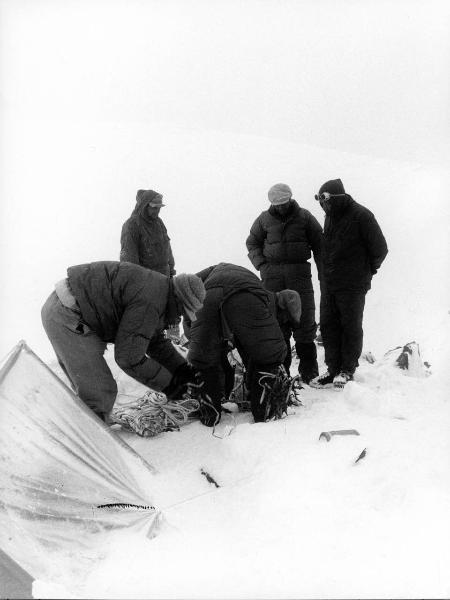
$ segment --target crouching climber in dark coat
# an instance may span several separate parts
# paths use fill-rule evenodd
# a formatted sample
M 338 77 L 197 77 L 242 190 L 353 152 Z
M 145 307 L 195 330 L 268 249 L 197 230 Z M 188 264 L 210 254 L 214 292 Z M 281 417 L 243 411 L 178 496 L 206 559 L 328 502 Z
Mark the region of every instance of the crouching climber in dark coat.
M 322 250 L 322 265 L 320 320 L 320 326 L 328 370 L 310 383 L 314 387 L 325 387 L 333 385 L 337 388 L 343 388 L 348 381 L 352 379 L 362 350 L 363 338 L 362 324 L 366 293 L 371 287 L 371 281 L 383 262 L 388 252 L 385 238 L 373 214 L 368 209 L 354 201 L 352 197 L 346 193 L 341 179 L 327 181 L 322 185 L 316 197 L 326 214 L 325 219 Z
M 302 305 L 302 313 L 300 323 L 292 327 L 283 327 L 287 346 L 287 355 L 284 366 L 289 370 L 291 359 L 290 337 L 293 333 L 296 351 L 299 361 L 299 371 L 303 382 L 307 383 L 318 375 L 317 354 L 315 343 L 316 330 L 314 293 L 312 283 L 310 258 L 313 253 L 320 279 L 320 261 L 322 229 L 315 217 L 306 209 L 299 206 L 293 198 L 291 189 L 286 184 L 276 184 L 269 189 L 268 196 L 271 205 L 269 209 L 262 212 L 253 224 L 246 242 L 249 257 L 254 267 L 260 272 L 264 287 L 274 293 L 287 288 L 295 290 L 300 294 Z
M 195 319 L 195 313 L 201 308 L 205 295 L 205 288 L 200 278 L 191 274 L 181 274 L 171 279 L 159 273 L 134 264 L 104 261 L 73 266 L 68 269 L 67 278 L 58 282 L 42 309 L 42 322 L 62 368 L 68 377 L 76 393 L 93 412 L 106 422 L 117 395 L 116 382 L 103 356 L 108 343 L 115 344 L 115 361 L 126 373 L 141 383 L 155 390 L 164 392 L 169 397 L 181 397 L 188 384 L 197 382 L 195 371 L 176 350 L 170 341 L 162 334 L 164 329 L 183 315 L 190 319 Z
M 238 349 L 247 371 L 247 382 L 251 407 L 255 421 L 265 421 L 265 407 L 260 403 L 262 390 L 259 380 L 262 372 L 276 373 L 286 356 L 286 345 L 278 319 L 282 322 L 287 320 L 298 322 L 301 314 L 301 302 L 297 291 L 285 290 L 277 294 L 265 290 L 259 278 L 244 267 L 222 262 L 197 273 L 205 285 L 206 293 L 203 308 L 197 313 L 197 320 L 189 326 L 186 322 L 184 328 L 189 341 L 188 361 L 200 372 L 204 383 L 204 392 L 209 398 L 214 408 L 204 411 L 201 417 L 203 424 L 211 426 L 220 420 L 221 402 L 227 398 L 233 387 L 234 375 L 229 380 L 230 368 L 227 357 L 228 351 L 234 347 Z

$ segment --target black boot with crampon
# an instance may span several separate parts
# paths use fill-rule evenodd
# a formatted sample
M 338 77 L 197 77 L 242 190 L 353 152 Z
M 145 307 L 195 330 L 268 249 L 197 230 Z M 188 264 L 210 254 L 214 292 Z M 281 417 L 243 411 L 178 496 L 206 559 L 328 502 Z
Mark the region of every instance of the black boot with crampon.
M 198 402 L 198 409 L 190 415 L 193 417 L 198 418 L 202 424 L 208 427 L 213 427 L 219 423 L 221 418 L 221 404 L 220 400 L 212 400 L 210 396 L 206 392 L 204 388 L 205 384 L 202 382 L 198 384 L 190 384 L 187 396 Z
M 302 388 L 300 376 L 290 377 L 287 373 L 283 365 L 279 365 L 274 373 L 261 371 L 258 374 L 258 386 L 262 389 L 258 395 L 258 403 L 253 403 L 252 410 L 256 422 L 275 420 L 283 418 L 287 413 L 287 408 L 293 405 L 298 406 L 302 405 L 299 395 Z

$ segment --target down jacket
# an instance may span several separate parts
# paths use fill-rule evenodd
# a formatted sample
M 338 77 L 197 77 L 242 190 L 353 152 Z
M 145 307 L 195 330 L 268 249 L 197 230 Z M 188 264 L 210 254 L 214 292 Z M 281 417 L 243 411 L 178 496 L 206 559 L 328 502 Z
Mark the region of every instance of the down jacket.
M 259 271 L 264 263 L 277 264 L 284 263 L 295 264 L 306 263 L 311 257 L 311 249 L 319 270 L 320 263 L 321 239 L 322 228 L 316 219 L 308 210 L 301 208 L 295 200 L 291 200 L 291 209 L 287 215 L 282 217 L 271 207 L 262 213 L 253 223 L 246 244 L 248 251 L 248 256 L 254 266 Z
M 223 354 L 228 348 L 227 344 L 234 346 L 233 324 L 239 322 L 241 335 L 245 336 L 246 346 L 252 348 L 249 357 L 261 364 L 283 363 L 286 353 L 286 344 L 276 317 L 275 295 L 264 289 L 258 277 L 244 267 L 227 263 L 221 263 L 197 273 L 205 285 L 206 295 L 203 307 L 197 314 L 197 320 L 193 322 L 188 335 L 190 344 L 188 359 L 196 368 L 205 368 L 219 363 Z M 255 322 L 242 323 L 239 319 L 240 315 L 227 308 L 227 300 L 241 292 L 247 293 L 250 314 L 260 315 Z
M 161 273 L 167 276 L 175 276 L 175 266 L 169 237 L 165 225 L 159 216 L 152 219 L 144 214 L 149 201 L 142 198 L 139 189 L 136 199 L 136 205 L 130 217 L 123 225 L 121 235 L 121 247 L 120 260 L 134 263 Z
M 386 241 L 381 229 L 374 216 L 368 209 L 354 201 L 351 196 L 347 195 L 341 200 L 336 200 L 333 213 L 326 216 L 324 227 L 322 256 L 323 262 L 322 280 L 328 292 L 345 291 L 365 292 L 370 289 L 372 277 L 380 267 L 388 252 Z
M 115 344 L 115 360 L 126 373 L 138 381 L 159 391 L 168 385 L 175 370 L 184 360 L 162 333 L 166 325 L 166 314 L 168 310 L 169 295 L 173 293 L 169 279 L 161 274 L 133 264 L 110 261 L 103 261 L 69 267 L 67 272 L 69 286 L 79 305 L 83 321 L 105 342 Z

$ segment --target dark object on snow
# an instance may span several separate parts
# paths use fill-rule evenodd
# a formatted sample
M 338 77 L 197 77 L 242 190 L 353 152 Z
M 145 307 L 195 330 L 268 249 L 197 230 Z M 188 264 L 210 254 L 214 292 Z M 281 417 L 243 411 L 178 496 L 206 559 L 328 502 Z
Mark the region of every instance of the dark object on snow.
M 368 449 L 364 448 L 363 450 L 355 461 L 355 465 L 357 463 L 364 458 L 365 458 L 367 452 L 365 451 Z
M 280 366 L 276 373 L 260 373 L 259 385 L 262 389 L 260 396 L 260 402 L 259 412 L 260 420 L 267 421 L 280 419 L 287 414 L 287 407 L 293 404 L 301 405 L 296 393 L 302 388 L 299 375 L 293 378 L 288 376 L 284 367 Z
M 354 435 L 358 436 L 360 435 L 358 431 L 354 429 L 349 429 L 351 430 L 339 430 L 324 432 L 321 433 L 319 437 L 319 442 L 322 438 L 328 442 L 330 441 L 332 437 L 337 435 L 341 436 L 348 435 Z
M 418 377 L 425 377 L 431 374 L 429 370 L 430 366 L 429 362 L 423 362 L 420 353 L 419 345 L 415 341 L 411 341 L 403 346 L 399 346 L 389 351 L 384 355 L 383 360 L 386 362 L 393 361 L 393 365 L 406 372 L 407 375 Z
M 202 468 L 200 472 L 206 478 L 208 482 L 215 486 L 216 488 L 220 488 L 220 486 L 210 474 Z
M 100 509 L 115 510 L 130 510 L 128 509 L 135 510 L 156 510 L 155 507 L 148 505 L 140 505 L 129 503 L 111 503 L 107 504 L 96 505 Z
M 204 425 L 208 427 L 214 427 L 220 422 L 221 418 L 221 412 L 222 408 L 220 402 L 213 402 L 208 395 L 201 395 L 198 399 L 200 404 L 198 412 L 200 422 Z
M 409 357 L 412 356 L 412 349 L 409 343 L 403 347 L 401 354 L 397 357 L 396 364 L 400 369 L 407 370 L 409 366 Z

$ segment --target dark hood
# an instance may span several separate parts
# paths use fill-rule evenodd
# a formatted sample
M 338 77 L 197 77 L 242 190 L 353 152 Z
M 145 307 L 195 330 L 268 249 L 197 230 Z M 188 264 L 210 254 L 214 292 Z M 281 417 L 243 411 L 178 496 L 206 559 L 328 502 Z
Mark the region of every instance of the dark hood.
M 338 216 L 344 213 L 354 202 L 353 198 L 349 195 L 345 193 L 345 196 L 336 197 L 332 199 L 330 205 L 330 210 L 326 213 L 333 217 Z
M 136 196 L 136 204 L 132 214 L 137 215 L 142 218 L 148 221 L 153 220 L 149 218 L 148 214 L 146 214 L 145 209 L 148 204 L 152 199 L 156 197 L 161 196 L 161 194 L 153 190 L 138 190 Z

